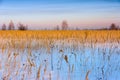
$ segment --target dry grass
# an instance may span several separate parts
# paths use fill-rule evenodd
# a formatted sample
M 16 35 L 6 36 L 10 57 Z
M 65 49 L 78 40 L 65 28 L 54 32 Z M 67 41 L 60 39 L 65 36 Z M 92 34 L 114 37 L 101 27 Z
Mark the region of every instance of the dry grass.
M 37 39 L 45 39 L 45 38 L 49 39 L 47 38 L 52 39 L 61 39 L 65 38 L 63 39 L 68 38 L 80 38 L 84 39 L 88 38 L 86 39 L 92 38 L 96 38 L 96 39 L 101 37 L 106 40 L 107 39 L 112 38 L 110 39 L 117 38 L 115 39 L 120 38 L 120 31 L 114 31 L 116 30 L 111 31 L 107 31 L 103 30 L 104 31 L 100 30 L 102 31 L 96 30 L 98 31 L 86 30 L 87 31 L 83 30 L 81 31 L 0 31 L 0 36 L 1 36 L 0 38 L 4 38 L 7 39 L 5 38 L 9 39 L 7 38 L 18 39 L 27 39 L 25 38 L 30 39 L 34 39 L 32 38 Z
M 67 48 L 69 48 L 69 47 L 74 50 L 75 50 L 79 47 L 76 46 L 80 45 L 77 43 L 83 43 L 81 44 L 88 43 L 104 43 L 109 42 L 107 43 L 115 42 L 120 43 L 120 31 L 93 31 L 87 30 L 85 31 L 0 31 L 0 47 L 2 54 L 3 58 L 5 55 L 5 68 L 8 69 L 4 71 L 7 72 L 3 75 L 5 80 L 8 80 L 13 73 L 14 76 L 14 72 L 16 72 L 15 75 L 18 75 L 19 73 L 18 68 L 16 71 L 16 67 L 23 68 L 23 70 L 28 72 L 28 75 L 25 73 L 24 72 L 21 79 L 24 80 L 24 77 L 32 75 L 32 68 L 36 67 L 36 63 L 32 60 L 31 55 L 32 57 L 32 50 L 35 49 L 41 49 L 41 47 L 47 51 L 46 53 L 50 53 L 52 54 L 52 48 L 56 47 L 56 45 L 58 46 L 59 49 L 58 51 L 61 55 L 62 57 L 59 58 L 63 58 L 68 65 L 69 63 L 69 74 L 71 70 L 72 73 L 73 72 L 75 67 L 73 64 L 71 69 L 70 67 L 69 60 L 69 56 L 66 54 L 64 54 L 64 50 L 66 45 L 71 45 L 72 43 L 72 46 L 68 46 Z M 42 80 L 44 80 L 44 77 L 49 76 L 49 80 L 51 80 L 52 76 L 52 73 L 47 74 L 47 69 L 48 65 L 46 61 L 45 62 L 45 67 L 42 66 L 44 65 L 40 65 L 37 70 L 37 73 L 36 80 L 38 80 L 42 78 Z M 25 49 L 27 49 L 27 60 L 28 61 L 24 62 L 24 65 L 20 64 L 21 60 L 20 56 L 24 53 Z M 86 74 L 85 80 L 88 80 L 88 76 L 90 72 L 89 70 Z M 43 75 L 47 75 L 45 76 L 41 76 L 42 74 L 40 73 L 42 68 L 44 69 L 44 71 Z M 74 52 L 73 54 L 75 57 L 76 60 L 76 55 Z M 62 43 L 59 46 L 57 45 L 58 43 Z M 51 59 L 51 66 L 53 66 L 52 61 Z M 6 60 L 6 56 L 5 51 L 7 54 L 7 58 Z M 92 48 L 96 47 L 94 46 L 90 47 Z M 70 79 L 70 74 L 67 76 L 69 77 Z M 1 63 L 0 65 L 0 70 L 1 68 Z M 10 63 L 14 63 L 15 64 L 10 64 Z M 8 51 L 5 50 L 9 49 L 8 50 Z M 86 59 L 85 63 L 87 61 Z M 84 44 L 83 47 L 84 49 Z M 59 48 L 60 47 L 61 45 L 61 48 Z M 14 49 L 13 51 L 11 50 Z M 51 57 L 52 60 L 52 55 Z M 1 60 L 0 63 L 2 62 Z M 12 69 L 13 71 L 10 70 Z M 82 48 L 81 46 L 80 48 Z M 15 57 L 12 57 L 13 56 Z
M 9 47 L 7 46 L 14 48 L 19 48 L 23 49 L 27 47 L 28 48 L 34 47 L 38 48 L 38 46 L 39 46 L 43 44 L 44 44 L 48 45 L 49 43 L 47 40 L 51 41 L 50 43 L 51 44 L 51 42 L 54 42 L 53 40 L 68 40 L 68 42 L 73 39 L 79 41 L 81 43 L 94 43 L 98 42 L 96 43 L 112 42 L 118 42 L 119 44 L 120 40 L 120 31 L 95 31 L 87 30 L 89 31 L 85 30 L 87 31 L 0 31 L 0 47 L 4 52 L 4 48 Z M 33 45 L 32 45 L 31 41 L 32 42 L 38 42 L 38 43 Z M 39 43 L 41 40 L 42 42 L 43 43 Z M 48 46 L 48 50 L 49 52 L 49 48 Z M 43 39 L 45 40 L 42 40 Z M 37 44 L 37 47 L 36 46 Z

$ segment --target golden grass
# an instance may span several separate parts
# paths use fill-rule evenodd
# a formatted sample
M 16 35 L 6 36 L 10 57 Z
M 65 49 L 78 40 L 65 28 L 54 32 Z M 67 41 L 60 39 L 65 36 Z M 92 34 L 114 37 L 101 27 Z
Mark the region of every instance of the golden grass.
M 101 30 L 102 31 L 97 30 L 95 31 L 89 30 L 73 31 L 75 30 L 67 31 L 51 31 L 53 30 L 49 31 L 19 31 L 15 30 L 17 31 L 0 31 L 0 47 L 4 52 L 4 48 L 9 47 L 7 46 L 14 48 L 19 48 L 24 49 L 25 47 L 30 48 L 37 45 L 36 49 L 39 45 L 40 46 L 39 44 L 46 46 L 45 47 L 49 45 L 47 44 L 49 44 L 51 48 L 55 40 L 67 40 L 69 43 L 72 39 L 72 43 L 74 39 L 75 43 L 77 41 L 81 43 L 101 43 L 108 42 L 112 43 L 110 42 L 115 42 L 119 43 L 120 41 L 120 31 L 114 31 L 116 30 L 111 31 Z M 34 40 L 34 46 L 32 43 Z M 48 50 L 49 52 L 49 47 Z
M 7 54 L 7 58 L 8 58 L 5 62 L 5 68 L 9 70 L 7 70 L 5 71 L 4 76 L 5 76 L 4 79 L 8 80 L 10 76 L 11 72 L 12 73 L 15 71 L 17 76 L 19 74 L 18 69 L 21 68 L 22 63 L 20 65 L 21 59 L 18 58 L 18 56 L 22 55 L 22 51 L 24 54 L 24 51 L 27 47 L 27 54 L 28 52 L 27 58 L 27 62 L 24 63 L 26 64 L 22 66 L 24 70 L 28 72 L 28 74 L 29 78 L 31 74 L 32 76 L 32 68 L 37 66 L 36 65 L 35 62 L 31 60 L 32 52 L 33 48 L 38 49 L 42 49 L 38 47 L 42 47 L 46 49 L 47 51 L 47 53 L 51 53 L 52 56 L 52 48 L 56 46 L 55 44 L 58 43 L 62 44 L 62 48 L 60 48 L 59 53 L 61 53 L 62 57 L 69 66 L 69 73 L 74 71 L 74 65 L 72 65 L 72 69 L 71 70 L 69 62 L 69 58 L 68 56 L 63 54 L 64 52 L 64 45 L 72 43 L 73 46 L 68 46 L 75 50 L 79 44 L 77 43 L 83 43 L 81 44 L 88 43 L 96 43 L 115 42 L 120 43 L 120 31 L 102 31 L 96 30 L 98 31 L 85 30 L 79 31 L 75 31 L 71 30 L 73 31 L 0 31 L 0 48 L 3 50 L 0 52 L 4 53 L 3 56 L 6 55 L 5 52 L 6 49 L 8 49 Z M 45 75 L 48 76 L 47 73 L 47 69 L 48 65 L 46 61 L 45 64 L 46 62 L 44 69 L 43 67 L 44 71 L 43 76 L 41 76 L 41 68 L 44 66 L 40 65 L 37 72 L 36 80 L 38 80 L 41 78 L 44 80 Z M 89 70 L 86 74 L 85 79 L 85 80 L 89 80 L 88 77 L 88 76 L 90 72 Z M 21 80 L 24 79 L 24 78 L 27 74 L 23 73 L 22 78 Z M 52 78 L 52 73 L 49 73 L 49 80 Z M 13 54 L 12 49 L 15 49 L 15 51 Z M 76 55 L 77 54 L 73 53 L 75 57 L 76 60 Z M 70 73 L 68 76 L 68 80 L 70 77 Z M 15 69 L 16 67 L 20 67 L 16 70 Z M 13 72 L 11 70 L 11 68 L 13 68 L 12 70 L 14 70 Z M 10 64 L 10 63 L 14 63 L 15 64 Z M 13 55 L 14 57 L 11 56 Z M 1 64 L 0 66 L 1 69 Z M 59 42 L 56 42 L 57 41 Z M 1 60 L 0 62 L 1 63 Z
M 120 40 L 120 31 L 110 30 L 112 31 L 100 30 L 101 31 L 97 30 L 96 31 L 88 30 L 74 31 L 75 30 L 67 31 L 56 31 L 52 30 L 54 31 L 50 30 L 52 31 L 0 31 L 0 38 L 5 38 L 9 39 L 7 38 L 18 39 L 27 39 L 25 38 L 30 39 L 40 39 L 44 38 L 43 39 L 47 38 L 48 40 L 48 38 L 53 39 L 53 38 L 55 39 L 70 38 L 81 38 L 85 39 L 83 38 L 89 38 L 87 39 L 92 38 L 97 38 L 95 39 L 100 38 L 100 36 L 104 38 L 119 38 Z

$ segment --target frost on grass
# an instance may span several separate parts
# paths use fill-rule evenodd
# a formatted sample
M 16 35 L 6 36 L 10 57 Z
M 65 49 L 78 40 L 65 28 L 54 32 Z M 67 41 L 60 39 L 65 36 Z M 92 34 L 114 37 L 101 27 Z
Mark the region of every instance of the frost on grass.
M 120 78 L 119 74 L 120 70 L 120 31 L 27 31 L 23 32 L 19 31 L 18 32 L 12 31 L 2 32 L 1 30 L 0 35 L 0 79 L 3 80 L 119 80 Z

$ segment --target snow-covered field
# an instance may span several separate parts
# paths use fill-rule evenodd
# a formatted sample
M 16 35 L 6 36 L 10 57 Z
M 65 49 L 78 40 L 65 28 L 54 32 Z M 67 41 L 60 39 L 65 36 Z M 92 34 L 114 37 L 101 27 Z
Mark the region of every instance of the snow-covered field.
M 86 34 L 90 37 L 83 38 L 83 39 L 79 37 L 79 35 L 67 37 L 68 38 L 64 38 L 64 35 L 60 35 L 63 37 L 58 39 L 54 38 L 38 38 L 36 33 L 36 37 L 30 38 L 32 39 L 26 38 L 24 37 L 23 39 L 19 37 L 19 39 L 15 38 L 12 38 L 15 33 L 15 32 L 10 33 L 9 38 L 5 37 L 6 34 L 3 34 L 6 32 L 2 32 L 3 35 L 0 38 L 0 80 L 120 80 L 120 34 L 118 32 L 111 33 L 113 32 L 109 32 L 110 35 L 107 36 L 109 36 L 114 34 L 117 33 L 117 35 L 111 37 L 112 40 L 109 38 L 104 42 L 93 40 L 93 36 L 91 38 L 89 33 Z M 100 37 L 98 36 L 101 41 L 103 39 L 100 38 L 105 36 L 103 35 Z M 108 33 L 106 30 L 105 34 L 109 34 Z M 20 32 L 23 34 L 26 32 Z M 98 35 L 94 33 L 93 31 L 93 34 Z M 73 33 L 74 35 L 77 33 Z

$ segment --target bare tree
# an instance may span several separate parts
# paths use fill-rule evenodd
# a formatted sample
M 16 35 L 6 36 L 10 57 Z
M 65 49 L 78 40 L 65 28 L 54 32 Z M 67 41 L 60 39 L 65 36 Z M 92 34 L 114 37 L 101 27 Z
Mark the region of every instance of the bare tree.
M 3 24 L 2 26 L 2 30 L 6 30 L 6 24 Z
M 62 23 L 62 30 L 67 30 L 68 29 L 68 25 L 67 21 L 64 20 Z
M 28 28 L 26 24 L 26 26 L 21 23 L 17 24 L 19 25 L 18 28 L 18 30 L 27 30 Z
M 110 30 L 118 30 L 119 29 L 113 22 L 110 27 Z
M 53 29 L 55 30 L 59 30 L 59 25 L 58 25 Z
M 13 24 L 12 19 L 9 24 L 8 30 L 14 30 L 14 22 Z

